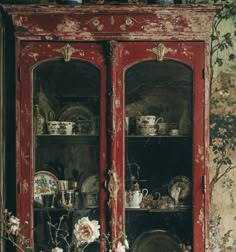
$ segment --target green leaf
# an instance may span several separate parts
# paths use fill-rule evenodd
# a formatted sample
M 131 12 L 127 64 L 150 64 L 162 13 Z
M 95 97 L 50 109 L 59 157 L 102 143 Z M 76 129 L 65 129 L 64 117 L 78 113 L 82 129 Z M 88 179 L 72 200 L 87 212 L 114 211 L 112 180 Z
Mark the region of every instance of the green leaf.
M 218 38 L 216 35 L 212 34 L 211 35 L 211 39 L 213 40 L 217 40 Z
M 33 252 L 33 249 L 30 247 L 26 247 L 25 250 L 25 252 Z
M 229 32 L 223 35 L 223 37 L 227 38 L 225 39 L 231 38 L 231 33 Z
M 235 58 L 235 54 L 231 53 L 229 56 L 229 61 L 233 61 Z
M 222 58 L 218 58 L 217 57 L 216 62 L 218 65 L 218 66 L 222 66 L 223 64 L 223 59 Z

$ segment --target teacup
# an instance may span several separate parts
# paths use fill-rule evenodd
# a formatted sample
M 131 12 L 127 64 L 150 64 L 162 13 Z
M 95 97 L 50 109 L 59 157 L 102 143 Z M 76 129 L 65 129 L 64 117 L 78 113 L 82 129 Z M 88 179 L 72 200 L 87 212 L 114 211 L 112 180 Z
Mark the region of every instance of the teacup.
M 148 127 L 155 126 L 156 124 L 156 116 L 152 115 L 148 115 L 144 116 L 138 116 L 136 119 L 136 123 L 137 127 L 145 127 L 150 126 Z
M 137 133 L 143 135 L 156 135 L 157 133 L 157 128 L 159 134 L 166 134 L 167 132 L 167 123 L 164 123 L 162 117 L 157 118 L 156 116 L 152 115 L 149 115 L 145 116 L 140 116 L 136 118 L 136 123 Z
M 161 196 L 162 195 L 158 192 L 154 192 L 150 194 L 149 194 L 145 197 L 143 197 L 141 204 L 140 203 L 141 208 L 157 208 L 159 200 L 160 200 Z
M 175 207 L 174 200 L 169 196 L 163 196 L 159 199 L 158 204 L 158 208 L 163 209 L 171 209 Z
M 142 201 L 142 199 L 148 195 L 148 189 L 144 188 L 144 189 L 141 190 L 143 191 L 138 190 L 132 191 L 126 191 L 125 194 L 125 206 L 128 208 L 140 208 L 140 204 Z
M 137 133 L 143 135 L 156 135 L 156 116 L 152 115 L 148 115 L 146 116 L 140 116 L 136 118 L 136 125 Z
M 179 134 L 179 130 L 177 129 L 171 129 L 170 131 L 170 135 L 173 136 L 178 136 Z
M 156 124 L 158 129 L 157 133 L 158 131 L 158 134 L 163 135 L 167 134 L 168 126 L 168 124 L 166 123 L 164 123 L 164 121 L 163 117 L 159 117 L 156 121 Z

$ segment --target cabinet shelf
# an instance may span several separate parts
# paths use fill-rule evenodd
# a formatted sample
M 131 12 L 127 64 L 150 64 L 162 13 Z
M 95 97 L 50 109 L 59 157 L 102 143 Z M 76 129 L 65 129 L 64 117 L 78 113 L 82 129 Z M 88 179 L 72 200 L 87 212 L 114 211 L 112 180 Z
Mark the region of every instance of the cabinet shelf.
M 99 138 L 99 135 L 55 135 L 45 134 L 43 135 L 37 135 L 36 137 L 38 145 L 39 144 L 51 144 L 60 143 L 64 144 L 69 143 L 97 143 Z
M 35 210 L 33 211 L 43 212 L 47 211 L 54 212 L 69 212 L 67 213 L 73 212 L 73 209 L 69 210 L 68 210 L 64 208 L 58 208 L 44 207 L 37 207 L 33 209 Z
M 90 134 L 82 135 L 56 135 L 44 134 L 42 135 L 37 135 L 36 137 L 38 145 L 39 144 L 43 144 L 68 143 L 93 143 L 98 142 L 99 138 L 99 135 L 88 135 Z M 192 136 L 181 135 L 177 136 L 161 135 L 150 136 L 136 135 L 130 135 L 125 137 L 127 142 L 131 143 L 135 142 L 144 141 L 173 142 L 180 142 L 178 141 L 185 142 L 190 142 L 192 138 L 190 137 Z
M 191 211 L 191 207 L 190 206 L 186 206 L 186 207 L 169 209 L 158 209 L 142 208 L 125 208 L 127 212 L 143 212 L 148 213 L 146 212 L 151 213 L 171 213 L 176 212 L 174 213 L 183 212 L 187 212 Z
M 148 138 L 153 139 L 157 138 L 158 139 L 191 139 L 191 136 L 189 135 L 179 135 L 175 136 L 167 135 L 156 135 L 152 136 L 142 135 L 127 135 L 126 138 L 129 139 L 137 139 L 135 138 L 142 139 L 146 139 Z
M 142 135 L 127 135 L 125 138 L 126 142 L 129 143 L 145 142 L 160 143 L 191 143 L 192 137 L 189 135 L 180 135 L 176 136 L 164 135 L 146 136 Z
M 35 206 L 34 211 L 43 212 L 65 212 L 70 213 L 76 211 L 76 212 L 81 211 L 81 212 L 84 211 L 89 211 L 93 210 L 98 209 L 98 207 L 94 208 L 96 207 L 91 208 L 93 207 L 89 208 L 76 208 L 68 209 L 68 210 L 64 208 L 59 208 L 43 207 L 36 207 Z
M 177 212 L 175 213 L 182 212 L 187 212 L 191 211 L 191 207 L 189 205 L 188 207 L 169 209 L 159 209 L 141 208 L 126 208 L 124 209 L 128 212 L 137 212 L 154 213 L 170 213 Z M 63 208 L 57 208 L 43 207 L 41 208 L 34 208 L 34 211 L 38 211 L 40 212 L 44 211 L 57 212 L 68 212 L 68 213 L 76 211 L 76 212 L 81 211 L 88 211 L 96 209 L 99 209 L 97 208 L 96 208 L 76 209 L 72 209 L 68 210 Z

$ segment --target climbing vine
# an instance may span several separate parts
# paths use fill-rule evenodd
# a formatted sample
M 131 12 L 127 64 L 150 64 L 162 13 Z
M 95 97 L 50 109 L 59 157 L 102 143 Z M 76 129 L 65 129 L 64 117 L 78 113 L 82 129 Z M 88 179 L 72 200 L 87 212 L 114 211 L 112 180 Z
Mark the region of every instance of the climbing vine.
M 235 95 L 231 94 L 235 91 L 235 80 L 233 79 L 231 74 L 222 74 L 220 79 L 215 79 L 215 69 L 219 70 L 225 63 L 225 61 L 234 61 L 236 58 L 233 48 L 234 48 L 234 41 L 236 37 L 236 2 L 222 1 L 223 5 L 223 9 L 217 14 L 212 28 L 211 41 L 210 61 L 211 71 L 210 75 L 211 105 L 211 115 L 210 119 L 211 127 L 211 145 L 214 155 L 213 161 L 214 165 L 214 169 L 210 183 L 210 199 L 212 199 L 213 190 L 216 184 L 226 175 L 231 171 L 236 168 L 236 164 L 233 164 L 232 158 L 232 154 L 235 150 L 236 146 L 236 140 L 235 136 L 236 128 L 236 114 L 233 109 L 236 104 L 236 100 Z M 221 34 L 222 23 L 228 20 L 233 20 L 234 24 L 234 31 L 231 31 Z M 222 57 L 223 53 L 227 55 L 227 60 Z M 215 3 L 220 2 L 219 0 L 214 0 Z
M 236 76 L 233 72 L 231 66 L 235 66 L 236 56 L 235 44 L 236 38 L 236 1 L 215 0 L 212 2 L 223 4 L 222 11 L 217 14 L 213 24 L 211 38 L 210 65 L 211 69 L 210 76 L 210 88 L 211 96 L 210 100 L 211 106 L 210 121 L 211 127 L 210 132 L 211 140 L 210 144 L 213 152 L 213 159 L 212 157 L 213 167 L 211 170 L 210 191 L 211 208 L 210 225 L 210 251 L 217 251 L 221 252 L 230 251 L 236 251 L 236 240 L 232 229 L 221 231 L 223 222 L 217 205 L 213 204 L 213 192 L 216 185 L 220 183 L 222 191 L 228 193 L 230 202 L 232 209 L 235 205 L 234 193 L 233 190 L 235 181 L 230 176 L 230 172 L 236 169 L 236 164 L 234 159 L 236 146 L 236 87 Z M 233 24 L 233 28 L 231 27 L 225 32 L 228 23 Z M 236 221 L 236 216 L 232 216 L 232 222 Z M 216 77 L 216 71 L 218 75 Z

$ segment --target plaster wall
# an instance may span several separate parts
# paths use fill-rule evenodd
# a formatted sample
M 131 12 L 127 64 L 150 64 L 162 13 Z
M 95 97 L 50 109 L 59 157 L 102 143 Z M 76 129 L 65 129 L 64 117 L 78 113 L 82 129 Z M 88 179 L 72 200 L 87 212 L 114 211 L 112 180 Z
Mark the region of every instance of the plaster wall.
M 232 164 L 223 165 L 220 172 L 223 176 L 215 183 L 212 189 L 212 196 L 210 202 L 210 241 L 209 252 L 236 252 L 236 151 L 233 150 L 226 154 L 231 159 Z M 220 51 L 215 56 L 223 59 L 223 65 L 221 66 L 214 65 L 214 76 L 212 88 L 211 97 L 223 98 L 224 102 L 221 103 L 217 108 L 211 107 L 211 115 L 216 114 L 221 115 L 224 119 L 227 115 L 236 116 L 236 59 L 229 60 L 229 56 L 236 51 L 236 41 L 234 35 L 233 42 L 233 46 Z M 224 38 L 221 36 L 229 32 L 233 35 L 235 31 L 236 18 L 234 17 L 222 22 L 219 28 L 221 40 Z M 217 166 L 214 160 L 215 156 L 213 150 L 213 146 L 211 146 L 210 157 L 210 164 L 209 168 L 210 182 L 216 174 Z M 230 122 L 233 128 L 236 122 L 232 119 L 232 121 L 229 120 L 229 125 L 219 125 L 216 127 L 222 127 L 222 130 L 226 130 L 230 128 Z M 232 86 L 226 93 L 222 88 L 230 82 Z M 227 173 L 226 171 L 230 166 L 230 169 Z M 199 3 L 203 1 L 196 1 Z

